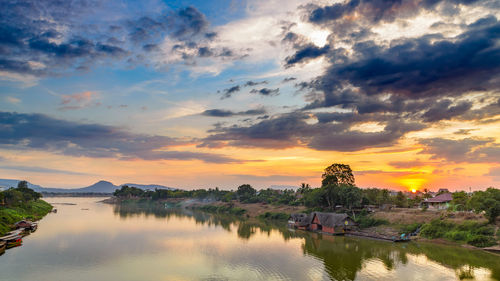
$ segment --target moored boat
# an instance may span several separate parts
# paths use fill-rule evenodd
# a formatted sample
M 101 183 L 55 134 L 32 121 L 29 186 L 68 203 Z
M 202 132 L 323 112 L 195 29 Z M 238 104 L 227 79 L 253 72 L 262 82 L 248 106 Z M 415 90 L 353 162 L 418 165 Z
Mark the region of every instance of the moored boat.
M 1 255 L 5 252 L 6 246 L 7 243 L 4 241 L 0 241 L 0 255 Z
M 0 236 L 0 241 L 2 241 L 6 242 L 6 248 L 8 249 L 13 247 L 20 246 L 22 243 L 22 236 L 18 234 L 11 234 L 13 235 L 9 235 L 1 237 Z
M 7 233 L 7 236 L 22 235 L 27 235 L 26 230 L 25 228 L 18 228 L 18 229 L 11 231 Z
M 37 227 L 37 223 L 35 222 L 30 221 L 26 220 L 21 220 L 23 221 L 16 222 L 14 225 L 16 229 L 20 229 L 23 228 L 27 230 L 35 231 Z

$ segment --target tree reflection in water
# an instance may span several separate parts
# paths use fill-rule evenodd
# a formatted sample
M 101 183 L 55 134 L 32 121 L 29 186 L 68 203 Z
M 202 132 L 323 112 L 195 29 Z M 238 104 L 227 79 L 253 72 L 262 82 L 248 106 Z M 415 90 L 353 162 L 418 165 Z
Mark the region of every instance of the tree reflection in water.
M 289 230 L 281 223 L 275 223 L 256 220 L 248 220 L 233 216 L 212 214 L 186 209 L 166 208 L 162 206 L 148 203 L 114 205 L 114 213 L 123 219 L 140 216 L 154 216 L 168 220 L 173 217 L 194 219 L 195 223 L 212 227 L 220 227 L 229 232 L 236 230 L 236 234 L 240 239 L 249 240 L 257 233 L 266 233 L 270 235 L 272 231 L 278 231 L 285 241 L 294 238 L 303 240 L 302 250 L 304 255 L 312 256 L 323 263 L 326 271 L 332 280 L 355 280 L 357 275 L 363 268 L 367 261 L 374 260 L 381 261 L 387 271 L 392 271 L 409 263 L 409 255 L 418 256 L 423 255 L 429 260 L 454 270 L 458 279 L 469 279 L 474 278 L 474 269 L 481 268 L 488 269 L 491 273 L 490 277 L 496 280 L 500 280 L 500 257 L 489 253 L 453 246 L 440 245 L 427 243 L 392 243 L 359 238 L 324 235 L 316 233 Z

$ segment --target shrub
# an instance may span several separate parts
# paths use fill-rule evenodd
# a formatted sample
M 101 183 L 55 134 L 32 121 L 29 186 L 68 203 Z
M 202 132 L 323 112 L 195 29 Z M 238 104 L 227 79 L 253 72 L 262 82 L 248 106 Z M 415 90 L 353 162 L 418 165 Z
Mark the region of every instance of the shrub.
M 465 231 L 462 231 L 458 230 L 460 231 L 451 231 L 444 234 L 445 238 L 455 241 L 466 241 L 469 235 L 469 233 Z
M 424 237 L 433 239 L 438 238 L 446 238 L 446 239 L 458 242 L 464 242 L 477 247 L 486 247 L 496 244 L 496 239 L 492 236 L 494 233 L 494 229 L 492 226 L 474 221 L 467 221 L 458 225 L 453 223 L 440 220 L 434 220 L 429 223 L 424 225 L 420 233 Z
M 468 245 L 469 244 L 478 247 L 487 247 L 492 246 L 497 244 L 497 242 L 494 238 L 490 236 L 480 235 L 475 235 L 471 237 L 467 240 Z
M 420 234 L 424 237 L 433 239 L 437 238 L 441 238 L 444 237 L 445 233 L 450 230 L 453 229 L 454 225 L 455 224 L 436 219 L 427 224 L 424 225 L 421 230 Z

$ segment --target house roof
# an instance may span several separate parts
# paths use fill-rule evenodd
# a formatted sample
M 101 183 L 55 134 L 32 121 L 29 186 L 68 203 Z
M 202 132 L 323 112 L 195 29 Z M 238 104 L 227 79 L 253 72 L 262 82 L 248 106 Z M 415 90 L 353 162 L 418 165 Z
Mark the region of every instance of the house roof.
M 322 225 L 327 227 L 342 226 L 343 226 L 346 219 L 348 219 L 352 220 L 347 214 L 343 213 L 332 213 L 314 212 L 311 217 L 310 219 L 311 223 L 315 215 L 317 216 L 321 224 Z
M 297 222 L 299 226 L 305 226 L 309 225 L 312 219 L 311 220 L 311 215 L 310 215 L 303 213 L 298 213 L 294 214 L 291 214 L 290 217 L 291 217 L 293 221 Z
M 452 200 L 452 194 L 450 193 L 444 193 L 432 198 L 430 198 L 426 199 L 426 202 L 435 203 L 441 203 L 448 202 Z

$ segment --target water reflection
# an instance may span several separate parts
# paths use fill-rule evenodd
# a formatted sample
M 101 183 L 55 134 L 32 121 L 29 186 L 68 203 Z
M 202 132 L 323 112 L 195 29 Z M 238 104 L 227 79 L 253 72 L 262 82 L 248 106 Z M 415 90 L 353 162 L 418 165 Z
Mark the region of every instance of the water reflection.
M 139 280 L 454 280 L 469 278 L 480 280 L 500 280 L 499 272 L 500 266 L 498 257 L 487 253 L 460 248 L 421 243 L 399 244 L 345 237 L 337 237 L 289 230 L 281 224 L 269 223 L 253 220 L 241 220 L 236 217 L 214 215 L 190 210 L 166 209 L 162 206 L 139 204 L 118 206 L 95 203 L 103 198 L 48 198 L 52 202 L 72 202 L 78 205 L 58 205 L 59 213 L 50 214 L 41 221 L 37 232 L 25 238 L 23 246 L 13 249 L 0 257 L 0 281 L 21 280 L 53 281 L 112 280 L 134 281 Z
M 367 269 L 371 277 L 377 276 L 379 280 L 384 279 L 390 279 L 396 275 L 405 279 L 415 279 L 411 276 L 423 275 L 425 280 L 437 280 L 453 271 L 455 279 L 485 279 L 500 280 L 500 257 L 489 253 L 459 247 L 426 243 L 394 243 L 350 237 L 333 236 L 307 232 L 289 230 L 281 224 L 251 220 L 243 220 L 237 217 L 211 214 L 191 210 L 171 209 L 148 205 L 122 205 L 114 207 L 114 212 L 122 218 L 133 216 L 153 216 L 167 218 L 171 216 L 191 218 L 198 224 L 210 226 L 219 226 L 229 232 L 236 230 L 236 234 L 240 239 L 249 240 L 257 233 L 264 233 L 269 236 L 274 231 L 278 231 L 285 241 L 295 237 L 303 240 L 302 249 L 304 255 L 313 257 L 323 263 L 326 272 L 330 280 L 348 280 L 365 279 Z M 373 263 L 378 264 L 377 268 L 369 268 Z M 414 264 L 408 267 L 411 259 Z

